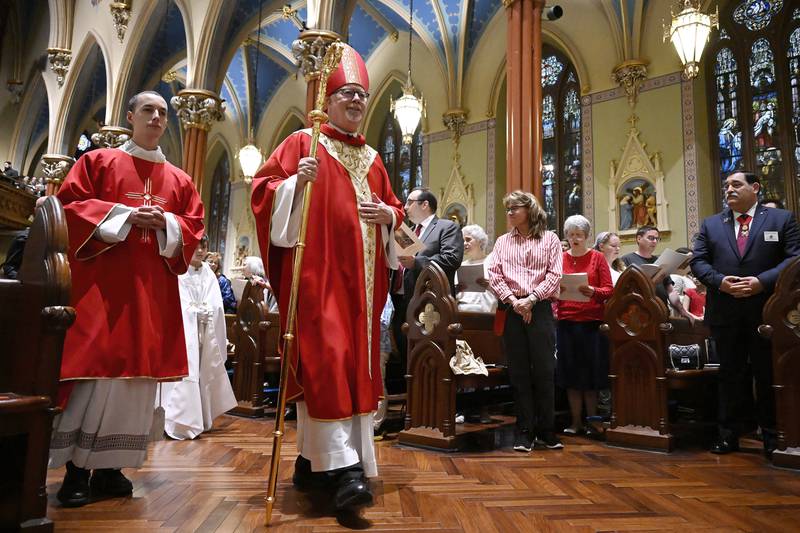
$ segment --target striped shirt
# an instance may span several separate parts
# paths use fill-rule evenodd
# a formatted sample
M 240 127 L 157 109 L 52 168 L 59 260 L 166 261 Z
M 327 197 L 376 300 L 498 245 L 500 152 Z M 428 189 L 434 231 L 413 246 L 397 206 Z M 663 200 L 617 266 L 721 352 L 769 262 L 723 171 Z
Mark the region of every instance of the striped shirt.
M 560 241 L 556 234 L 550 231 L 545 231 L 540 239 L 528 238 L 515 229 L 499 237 L 496 241 L 488 270 L 490 286 L 500 301 L 506 301 L 512 294 L 516 297 L 524 297 L 532 294 L 539 301 L 556 297 L 559 293 L 560 281 L 562 273 L 562 251 Z

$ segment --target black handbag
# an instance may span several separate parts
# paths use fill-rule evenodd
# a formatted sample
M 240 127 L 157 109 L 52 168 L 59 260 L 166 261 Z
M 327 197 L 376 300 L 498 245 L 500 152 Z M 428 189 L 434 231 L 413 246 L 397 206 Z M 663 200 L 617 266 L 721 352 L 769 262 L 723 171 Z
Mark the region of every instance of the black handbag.
M 701 353 L 699 344 L 683 345 L 672 344 L 668 346 L 668 352 L 671 365 L 674 370 L 681 370 L 700 369 L 700 357 Z

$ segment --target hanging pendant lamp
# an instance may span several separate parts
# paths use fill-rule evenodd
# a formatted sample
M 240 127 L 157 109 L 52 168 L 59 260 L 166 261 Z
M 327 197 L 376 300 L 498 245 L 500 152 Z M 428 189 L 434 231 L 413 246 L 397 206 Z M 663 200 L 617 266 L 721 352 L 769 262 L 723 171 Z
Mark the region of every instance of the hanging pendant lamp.
M 259 49 L 261 33 L 263 0 L 259 1 L 259 17 L 257 39 L 255 44 L 256 58 L 254 86 L 252 104 L 248 108 L 249 135 L 247 144 L 240 149 L 237 156 L 243 173 L 245 183 L 250 184 L 254 176 L 261 166 L 263 159 L 263 155 L 261 151 L 255 144 L 255 138 L 252 118 L 253 108 L 257 100 L 258 92 L 258 74 L 260 58 L 260 53 Z
M 402 140 L 403 144 L 411 144 L 415 132 L 421 120 L 426 114 L 425 104 L 423 96 L 416 97 L 417 91 L 413 84 L 411 75 L 412 69 L 412 61 L 411 57 L 412 47 L 413 23 L 413 0 L 411 0 L 409 10 L 410 14 L 409 21 L 409 41 L 408 64 L 407 79 L 404 87 L 402 96 L 395 101 L 390 99 L 390 108 L 399 124 L 402 135 Z

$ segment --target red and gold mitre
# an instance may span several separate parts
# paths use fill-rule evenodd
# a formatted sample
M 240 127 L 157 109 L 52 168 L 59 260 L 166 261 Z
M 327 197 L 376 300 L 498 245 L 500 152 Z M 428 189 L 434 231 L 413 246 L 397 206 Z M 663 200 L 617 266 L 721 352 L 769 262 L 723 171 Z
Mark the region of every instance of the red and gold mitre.
M 341 60 L 336 69 L 330 76 L 327 83 L 326 95 L 328 96 L 342 87 L 349 84 L 359 84 L 365 91 L 369 91 L 369 79 L 366 66 L 362 58 L 358 52 L 350 46 L 345 43 L 342 55 Z

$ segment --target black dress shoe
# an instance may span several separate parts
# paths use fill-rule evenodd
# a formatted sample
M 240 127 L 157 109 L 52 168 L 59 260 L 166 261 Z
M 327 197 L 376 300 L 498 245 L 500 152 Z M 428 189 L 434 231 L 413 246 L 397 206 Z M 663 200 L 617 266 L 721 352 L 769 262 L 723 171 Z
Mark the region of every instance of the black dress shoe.
M 711 453 L 723 455 L 739 450 L 738 438 L 731 436 L 726 437 L 719 437 L 712 445 L 710 449 Z
M 300 491 L 320 490 L 330 486 L 332 477 L 328 472 L 313 472 L 311 468 L 311 464 L 309 460 L 298 454 L 295 464 L 295 468 L 292 480 L 294 486 Z
M 771 461 L 773 453 L 777 448 L 777 437 L 773 434 L 768 433 L 764 433 L 763 438 L 764 454 L 767 459 Z
M 353 510 L 373 504 L 373 496 L 370 490 L 367 480 L 363 477 L 363 472 L 345 472 L 339 475 L 336 490 L 334 496 L 334 502 L 335 506 L 338 511 L 349 510 Z
M 128 496 L 132 494 L 133 486 L 130 480 L 125 477 L 119 469 L 94 469 L 90 483 L 91 490 L 93 495 L 117 497 Z
M 90 499 L 90 493 L 89 482 L 90 472 L 89 470 L 77 467 L 71 461 L 66 463 L 66 473 L 63 483 L 56 496 L 59 501 L 65 507 L 80 507 L 89 503 Z

